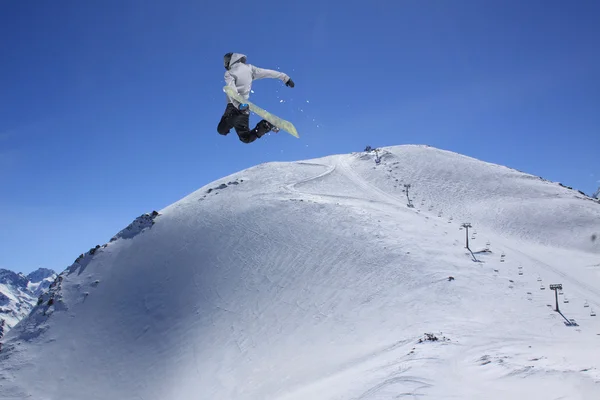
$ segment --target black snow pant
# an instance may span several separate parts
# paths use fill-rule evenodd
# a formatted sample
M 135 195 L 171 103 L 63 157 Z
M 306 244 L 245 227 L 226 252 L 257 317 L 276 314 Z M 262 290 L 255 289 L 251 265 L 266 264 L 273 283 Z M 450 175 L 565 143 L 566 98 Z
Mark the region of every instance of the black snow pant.
M 272 126 L 267 120 L 261 120 L 254 129 L 250 130 L 249 127 L 249 113 L 238 110 L 232 103 L 228 103 L 225 111 L 218 125 L 217 130 L 220 135 L 227 135 L 230 131 L 230 129 L 234 128 L 239 137 L 240 141 L 246 143 L 250 143 L 261 137 L 271 130 Z

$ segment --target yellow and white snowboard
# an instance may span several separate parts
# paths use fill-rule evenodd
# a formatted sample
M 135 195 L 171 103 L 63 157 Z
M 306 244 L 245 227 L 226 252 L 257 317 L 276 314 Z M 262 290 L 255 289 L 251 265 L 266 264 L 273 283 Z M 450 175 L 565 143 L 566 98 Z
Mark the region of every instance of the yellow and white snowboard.
M 278 128 L 286 131 L 292 135 L 298 138 L 299 136 L 295 127 L 292 123 L 286 120 L 280 118 L 257 106 L 248 100 L 241 97 L 233 88 L 229 86 L 225 86 L 223 90 L 229 97 L 234 99 L 238 102 L 248 104 L 250 110 L 269 122 Z

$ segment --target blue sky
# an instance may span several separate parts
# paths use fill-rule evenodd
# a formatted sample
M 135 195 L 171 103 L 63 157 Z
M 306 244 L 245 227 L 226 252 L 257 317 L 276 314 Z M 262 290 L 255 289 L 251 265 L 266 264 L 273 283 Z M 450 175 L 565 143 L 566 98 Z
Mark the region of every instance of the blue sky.
M 42 266 L 62 271 L 81 253 L 106 241 L 140 214 L 165 207 L 215 179 L 262 162 L 303 159 L 362 150 L 367 145 L 427 144 L 526 171 L 592 193 L 600 181 L 600 50 L 600 4 L 596 1 L 415 1 L 241 1 L 215 2 L 181 1 L 59 1 L 0 2 L 0 267 L 26 272 Z M 224 108 L 222 55 L 229 51 L 247 54 L 249 63 L 286 72 L 297 82 L 293 90 L 274 80 L 257 81 L 251 100 L 296 124 L 301 140 L 280 132 L 246 146 L 233 133 L 223 138 L 215 130 Z

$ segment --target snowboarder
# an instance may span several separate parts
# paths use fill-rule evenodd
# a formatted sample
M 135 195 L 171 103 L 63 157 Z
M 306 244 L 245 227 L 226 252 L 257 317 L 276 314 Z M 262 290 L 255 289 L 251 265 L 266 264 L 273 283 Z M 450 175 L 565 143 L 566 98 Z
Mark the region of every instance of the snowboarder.
M 246 56 L 239 53 L 227 53 L 224 57 L 224 66 L 226 70 L 224 77 L 227 86 L 233 87 L 244 99 L 248 99 L 251 89 L 252 83 L 254 80 L 266 78 L 279 79 L 284 82 L 287 86 L 293 88 L 295 85 L 289 76 L 284 73 L 272 70 L 259 68 L 253 65 L 246 63 Z M 217 129 L 218 133 L 222 135 L 227 135 L 232 127 L 235 129 L 241 141 L 245 143 L 250 143 L 272 130 L 277 133 L 278 128 L 274 127 L 271 123 L 263 119 L 258 123 L 254 129 L 249 130 L 249 119 L 250 111 L 247 104 L 241 103 L 227 96 L 228 103 L 219 123 Z

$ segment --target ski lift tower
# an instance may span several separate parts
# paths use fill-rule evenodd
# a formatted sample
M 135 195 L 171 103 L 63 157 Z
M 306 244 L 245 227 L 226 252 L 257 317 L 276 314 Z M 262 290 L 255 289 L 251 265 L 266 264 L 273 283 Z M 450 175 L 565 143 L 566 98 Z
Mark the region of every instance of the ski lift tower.
M 556 306 L 556 310 L 554 311 L 560 312 L 559 310 L 558 295 L 558 291 L 561 290 L 562 290 L 562 284 L 551 284 L 550 287 L 550 289 L 555 291 Z
M 468 229 L 472 227 L 473 226 L 469 223 L 463 223 L 461 226 L 466 229 L 466 248 L 469 249 L 469 236 Z

